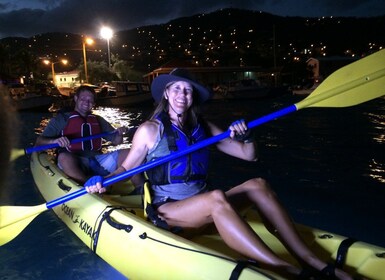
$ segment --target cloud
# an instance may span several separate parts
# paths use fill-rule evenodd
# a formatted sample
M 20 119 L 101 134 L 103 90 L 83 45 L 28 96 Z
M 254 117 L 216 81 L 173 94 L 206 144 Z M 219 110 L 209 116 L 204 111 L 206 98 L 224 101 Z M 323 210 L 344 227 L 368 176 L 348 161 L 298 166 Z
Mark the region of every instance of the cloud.
M 97 36 L 102 25 L 107 25 L 116 30 L 124 30 L 146 25 L 165 23 L 172 19 L 203 13 L 208 13 L 223 8 L 229 7 L 254 10 L 260 10 L 283 16 L 326 16 L 330 15 L 339 16 L 372 16 L 384 14 L 383 9 L 385 0 L 371 0 L 367 1 L 355 0 L 326 0 L 322 1 L 316 0 L 224 0 L 208 0 L 204 1 L 186 0 L 166 0 L 162 1 L 156 0 L 59 0 L 38 0 L 4 1 L 0 0 L 0 38 L 8 36 L 30 36 L 41 33 L 52 32 L 67 32 Z
M 351 16 L 364 17 L 385 15 L 385 11 L 383 7 L 385 6 L 385 0 L 368 0 L 364 1 L 360 0 L 318 0 L 293 0 L 289 1 L 283 0 L 275 0 L 268 3 L 266 1 L 262 8 L 269 10 L 273 13 L 280 15 L 317 17 L 322 16 Z
M 23 10 L 14 11 L 4 14 L 0 14 L 0 36 L 5 35 L 22 36 L 27 34 L 30 35 L 36 32 L 36 30 L 39 30 L 39 19 L 44 15 L 44 11 L 39 10 L 21 9 Z

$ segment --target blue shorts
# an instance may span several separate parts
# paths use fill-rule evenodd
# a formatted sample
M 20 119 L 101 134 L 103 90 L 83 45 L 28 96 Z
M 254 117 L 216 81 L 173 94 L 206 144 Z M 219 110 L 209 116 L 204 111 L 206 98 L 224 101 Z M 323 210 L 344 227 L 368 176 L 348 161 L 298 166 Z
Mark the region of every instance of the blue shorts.
M 96 159 L 102 167 L 110 173 L 114 171 L 118 168 L 118 158 L 119 152 L 117 151 L 107 153 L 98 155 L 95 156 Z
M 119 152 L 117 151 L 107 153 L 103 154 L 98 154 L 92 157 L 79 156 L 79 159 L 82 166 L 83 171 L 88 175 L 98 175 L 105 176 L 112 172 L 116 170 L 118 166 L 118 160 Z M 58 162 L 58 166 L 61 170 L 62 168 Z
M 179 200 L 172 199 L 168 197 L 154 197 L 152 203 L 151 203 L 156 211 L 160 206 L 162 206 L 164 204 L 171 202 L 175 202 Z

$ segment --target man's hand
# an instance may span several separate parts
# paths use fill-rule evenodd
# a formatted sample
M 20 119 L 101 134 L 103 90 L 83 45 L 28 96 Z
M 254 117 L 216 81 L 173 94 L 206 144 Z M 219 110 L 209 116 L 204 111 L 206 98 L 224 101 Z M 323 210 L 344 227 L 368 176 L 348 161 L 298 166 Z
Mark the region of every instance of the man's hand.
M 52 144 L 53 143 L 57 143 L 60 147 L 67 147 L 71 144 L 69 139 L 66 137 L 64 136 L 53 140 Z

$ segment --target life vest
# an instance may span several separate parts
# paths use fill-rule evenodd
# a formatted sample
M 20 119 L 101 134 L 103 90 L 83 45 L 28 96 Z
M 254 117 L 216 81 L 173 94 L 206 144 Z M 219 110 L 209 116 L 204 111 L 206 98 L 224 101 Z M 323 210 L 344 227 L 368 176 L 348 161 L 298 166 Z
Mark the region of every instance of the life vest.
M 75 111 L 70 114 L 70 115 L 67 121 L 66 125 L 62 131 L 62 135 L 67 137 L 69 140 L 98 134 L 102 133 L 100 124 L 98 121 L 97 116 L 91 114 L 86 117 L 83 117 Z M 66 149 L 71 152 L 90 151 L 97 151 L 101 149 L 102 145 L 102 139 L 100 138 L 90 140 L 72 144 L 68 147 Z
M 169 162 L 150 169 L 147 173 L 151 183 L 154 185 L 162 185 L 176 183 L 183 183 L 195 181 L 206 181 L 208 170 L 209 156 L 209 152 L 208 148 L 204 148 L 177 158 Z M 167 114 L 162 113 L 156 118 L 161 121 L 164 127 L 164 132 L 160 141 L 155 149 L 147 155 L 147 161 L 151 161 L 185 149 L 189 146 L 194 144 L 207 138 L 205 130 L 201 124 L 194 128 L 190 134 L 188 135 L 176 126 L 172 124 Z

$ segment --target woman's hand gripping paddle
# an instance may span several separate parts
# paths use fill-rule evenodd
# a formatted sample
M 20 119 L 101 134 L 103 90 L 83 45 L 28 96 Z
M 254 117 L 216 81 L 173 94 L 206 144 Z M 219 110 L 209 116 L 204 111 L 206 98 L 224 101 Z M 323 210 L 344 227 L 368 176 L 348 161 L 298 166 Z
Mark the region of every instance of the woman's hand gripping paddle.
M 356 105 L 385 95 L 385 49 L 373 54 L 348 65 L 334 72 L 311 93 L 308 97 L 301 101 L 288 107 L 250 122 L 248 125 L 249 129 L 253 128 L 259 125 L 304 108 L 317 107 L 346 107 Z M 87 193 L 84 187 L 76 192 L 70 193 L 62 197 L 38 206 L 0 206 L 0 246 L 6 243 L 14 238 L 38 215 L 46 210 L 78 197 Z M 106 179 L 102 184 L 106 187 L 117 182 L 131 177 L 136 174 L 141 173 L 151 168 L 210 145 L 229 137 L 231 131 L 227 131 L 223 133 L 197 143 L 182 151 L 177 152 L 117 175 Z

